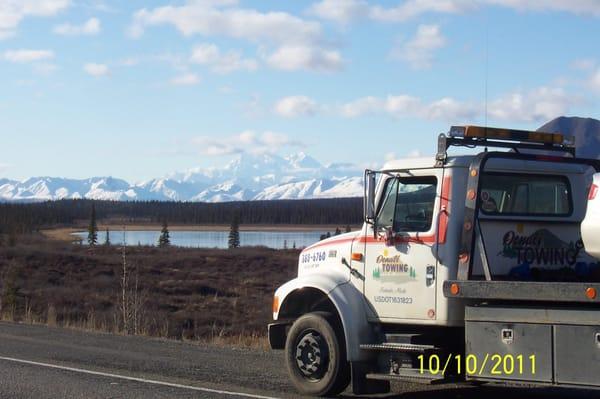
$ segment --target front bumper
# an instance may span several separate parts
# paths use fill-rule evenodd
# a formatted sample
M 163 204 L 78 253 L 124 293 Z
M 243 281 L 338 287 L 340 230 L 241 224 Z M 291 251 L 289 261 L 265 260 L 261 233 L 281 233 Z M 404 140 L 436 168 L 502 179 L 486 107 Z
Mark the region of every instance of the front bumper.
M 280 322 L 275 322 L 268 325 L 268 336 L 270 347 L 275 350 L 280 350 L 285 349 L 285 345 L 287 337 L 287 333 L 289 322 L 282 321 Z

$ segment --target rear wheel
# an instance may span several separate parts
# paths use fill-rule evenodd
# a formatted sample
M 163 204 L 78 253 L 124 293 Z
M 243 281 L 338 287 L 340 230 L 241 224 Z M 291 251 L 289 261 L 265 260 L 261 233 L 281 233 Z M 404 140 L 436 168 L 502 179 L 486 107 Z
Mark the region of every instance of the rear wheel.
M 344 391 L 350 382 L 350 368 L 346 358 L 345 344 L 341 327 L 335 318 L 330 313 L 315 312 L 300 317 L 292 326 L 288 334 L 286 344 L 286 363 L 291 380 L 296 389 L 304 394 L 316 396 L 325 396 L 336 395 Z

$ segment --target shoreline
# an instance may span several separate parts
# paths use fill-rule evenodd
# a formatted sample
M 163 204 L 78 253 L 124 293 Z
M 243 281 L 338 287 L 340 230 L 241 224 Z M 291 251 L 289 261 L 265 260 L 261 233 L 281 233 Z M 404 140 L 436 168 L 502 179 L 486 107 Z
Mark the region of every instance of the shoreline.
M 338 228 L 344 232 L 346 226 L 324 225 L 240 225 L 239 231 L 244 232 L 256 231 L 261 232 L 320 232 L 324 233 L 329 232 L 333 233 Z M 75 240 L 72 234 L 78 232 L 87 231 L 87 226 L 79 227 L 62 227 L 43 229 L 40 231 L 43 236 L 49 239 L 54 240 L 71 242 Z M 115 224 L 107 223 L 109 224 L 98 223 L 98 232 L 100 233 L 108 229 L 111 232 L 122 232 L 124 227 L 128 231 L 159 231 L 163 228 L 161 224 L 133 224 L 129 225 Z M 175 224 L 168 226 L 169 231 L 229 231 L 231 225 L 179 225 Z M 353 231 L 357 230 L 360 226 L 351 226 Z

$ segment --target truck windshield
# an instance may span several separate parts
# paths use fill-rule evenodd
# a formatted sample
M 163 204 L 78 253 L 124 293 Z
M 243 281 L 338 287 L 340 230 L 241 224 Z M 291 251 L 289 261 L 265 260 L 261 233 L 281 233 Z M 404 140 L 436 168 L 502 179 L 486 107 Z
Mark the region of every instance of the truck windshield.
M 392 178 L 387 181 L 377 220 L 377 225 L 381 227 L 392 227 L 395 232 L 425 232 L 430 230 L 433 217 L 433 211 L 435 202 L 437 181 L 435 177 L 412 177 L 408 178 Z
M 564 176 L 557 176 L 522 174 L 494 173 L 488 173 L 482 176 L 481 193 L 481 209 L 484 214 L 497 215 L 544 216 L 569 216 L 572 212 L 572 205 L 570 185 L 568 179 Z

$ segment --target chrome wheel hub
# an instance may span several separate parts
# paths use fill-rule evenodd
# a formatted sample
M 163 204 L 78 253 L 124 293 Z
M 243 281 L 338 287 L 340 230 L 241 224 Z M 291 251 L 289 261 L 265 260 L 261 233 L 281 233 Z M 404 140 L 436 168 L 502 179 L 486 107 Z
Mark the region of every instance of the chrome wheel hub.
M 315 331 L 308 331 L 299 340 L 296 347 L 296 360 L 298 368 L 305 377 L 314 380 L 320 379 L 323 375 L 327 368 L 328 354 L 328 350 L 327 345 L 323 338 Z

